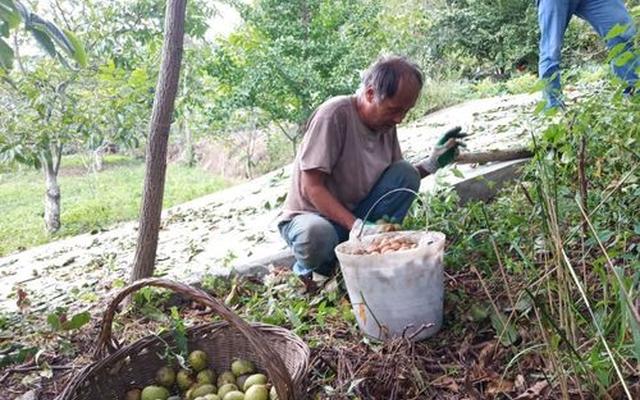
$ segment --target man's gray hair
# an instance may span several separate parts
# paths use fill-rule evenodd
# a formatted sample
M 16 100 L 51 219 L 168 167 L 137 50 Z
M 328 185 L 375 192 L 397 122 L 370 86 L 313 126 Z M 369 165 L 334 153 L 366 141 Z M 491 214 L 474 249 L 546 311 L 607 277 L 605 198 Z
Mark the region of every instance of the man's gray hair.
M 418 65 L 403 56 L 382 56 L 367 69 L 364 73 L 359 91 L 362 92 L 369 86 L 373 88 L 377 100 L 380 101 L 394 96 L 398 90 L 400 79 L 406 76 L 411 76 L 415 78 L 421 90 L 424 81 L 423 74 Z

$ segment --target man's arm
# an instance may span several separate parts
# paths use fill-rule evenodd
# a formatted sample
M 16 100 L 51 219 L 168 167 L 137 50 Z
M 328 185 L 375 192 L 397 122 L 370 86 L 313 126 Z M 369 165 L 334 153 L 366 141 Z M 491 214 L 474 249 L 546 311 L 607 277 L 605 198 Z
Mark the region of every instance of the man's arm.
M 326 174 L 318 170 L 307 170 L 301 172 L 301 183 L 303 195 L 311 202 L 320 213 L 331 220 L 336 222 L 349 231 L 350 231 L 356 219 L 354 215 L 347 209 L 330 193 L 325 184 Z

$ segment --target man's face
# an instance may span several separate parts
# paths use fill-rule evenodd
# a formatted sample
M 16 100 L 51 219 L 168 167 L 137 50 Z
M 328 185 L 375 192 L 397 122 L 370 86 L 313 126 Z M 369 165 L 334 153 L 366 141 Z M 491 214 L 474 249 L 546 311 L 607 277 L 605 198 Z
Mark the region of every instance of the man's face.
M 366 122 L 369 127 L 377 131 L 387 130 L 402 122 L 409 110 L 414 107 L 420 93 L 420 87 L 416 79 L 412 77 L 401 77 L 398 88 L 394 96 L 380 101 L 376 98 L 374 89 L 371 87 L 366 88 L 365 94 L 365 98 L 367 105 L 367 115 Z

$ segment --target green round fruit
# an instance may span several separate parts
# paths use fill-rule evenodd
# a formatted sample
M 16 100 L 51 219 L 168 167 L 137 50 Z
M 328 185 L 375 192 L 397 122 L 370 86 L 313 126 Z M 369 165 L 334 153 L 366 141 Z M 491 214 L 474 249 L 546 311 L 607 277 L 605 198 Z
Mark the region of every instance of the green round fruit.
M 165 366 L 157 371 L 155 379 L 158 384 L 165 387 L 169 388 L 174 385 L 176 378 L 176 374 L 174 370 L 167 366 Z
M 269 400 L 269 392 L 266 385 L 252 385 L 249 389 L 245 391 L 245 400 Z
M 196 379 L 198 383 L 205 383 L 212 384 L 216 383 L 216 375 L 214 371 L 210 369 L 206 369 L 201 371 L 197 373 Z
M 189 354 L 188 359 L 189 364 L 195 371 L 199 371 L 204 370 L 207 366 L 208 362 L 208 358 L 206 353 L 200 350 L 195 350 Z
M 189 370 L 182 369 L 177 373 L 176 378 L 177 383 L 179 388 L 184 391 L 185 390 L 189 389 L 195 382 Z
M 167 389 L 161 386 L 152 385 L 145 387 L 142 391 L 141 396 L 141 400 L 167 400 L 170 394 Z
M 252 362 L 247 360 L 237 359 L 232 363 L 231 368 L 232 372 L 236 377 L 242 375 L 247 374 L 251 374 L 255 372 L 255 368 Z
M 238 391 L 238 387 L 234 384 L 233 383 L 229 383 L 220 387 L 217 394 L 220 398 L 224 399 L 225 395 L 230 392 L 234 391 Z
M 137 389 L 132 389 L 126 392 L 124 399 L 127 400 L 140 400 L 141 398 L 141 390 L 136 388 Z
M 223 397 L 223 400 L 245 400 L 245 396 L 242 392 L 238 391 L 232 391 L 228 393 Z
M 166 400 L 181 400 L 180 396 L 176 395 L 175 396 L 171 396 Z
M 270 400 L 279 400 L 279 397 L 276 391 L 275 386 L 272 386 L 270 390 L 269 396 Z
M 203 397 L 208 394 L 215 393 L 217 388 L 213 385 L 209 384 L 199 384 L 193 388 L 190 399 L 188 400 L 192 400 L 198 397 Z
M 235 375 L 231 372 L 230 371 L 226 371 L 224 372 L 218 376 L 217 381 L 217 386 L 220 387 L 226 384 L 234 384 L 236 383 L 236 379 Z
M 203 399 L 208 400 L 221 400 L 221 398 L 216 394 L 209 394 L 203 397 L 205 398 Z
M 249 376 L 246 380 L 243 386 L 243 388 L 245 391 L 254 385 L 262 385 L 266 384 L 268 380 L 266 376 L 263 374 L 256 374 Z

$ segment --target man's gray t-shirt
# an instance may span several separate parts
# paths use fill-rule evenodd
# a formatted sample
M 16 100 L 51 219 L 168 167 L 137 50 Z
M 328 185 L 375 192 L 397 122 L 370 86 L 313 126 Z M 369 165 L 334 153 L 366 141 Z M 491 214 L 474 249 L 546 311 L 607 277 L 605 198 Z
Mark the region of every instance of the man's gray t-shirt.
M 352 96 L 340 96 L 331 99 L 322 104 L 315 112 L 308 123 L 305 135 L 294 164 L 291 187 L 284 206 L 284 214 L 280 221 L 291 220 L 295 215 L 306 213 L 320 213 L 302 192 L 301 181 L 302 171 L 318 170 L 327 174 L 326 186 L 330 193 L 351 212 L 366 197 L 387 167 L 402 158 L 401 152 L 395 127 L 382 131 L 373 131 L 362 122 L 356 110 L 356 98 Z

